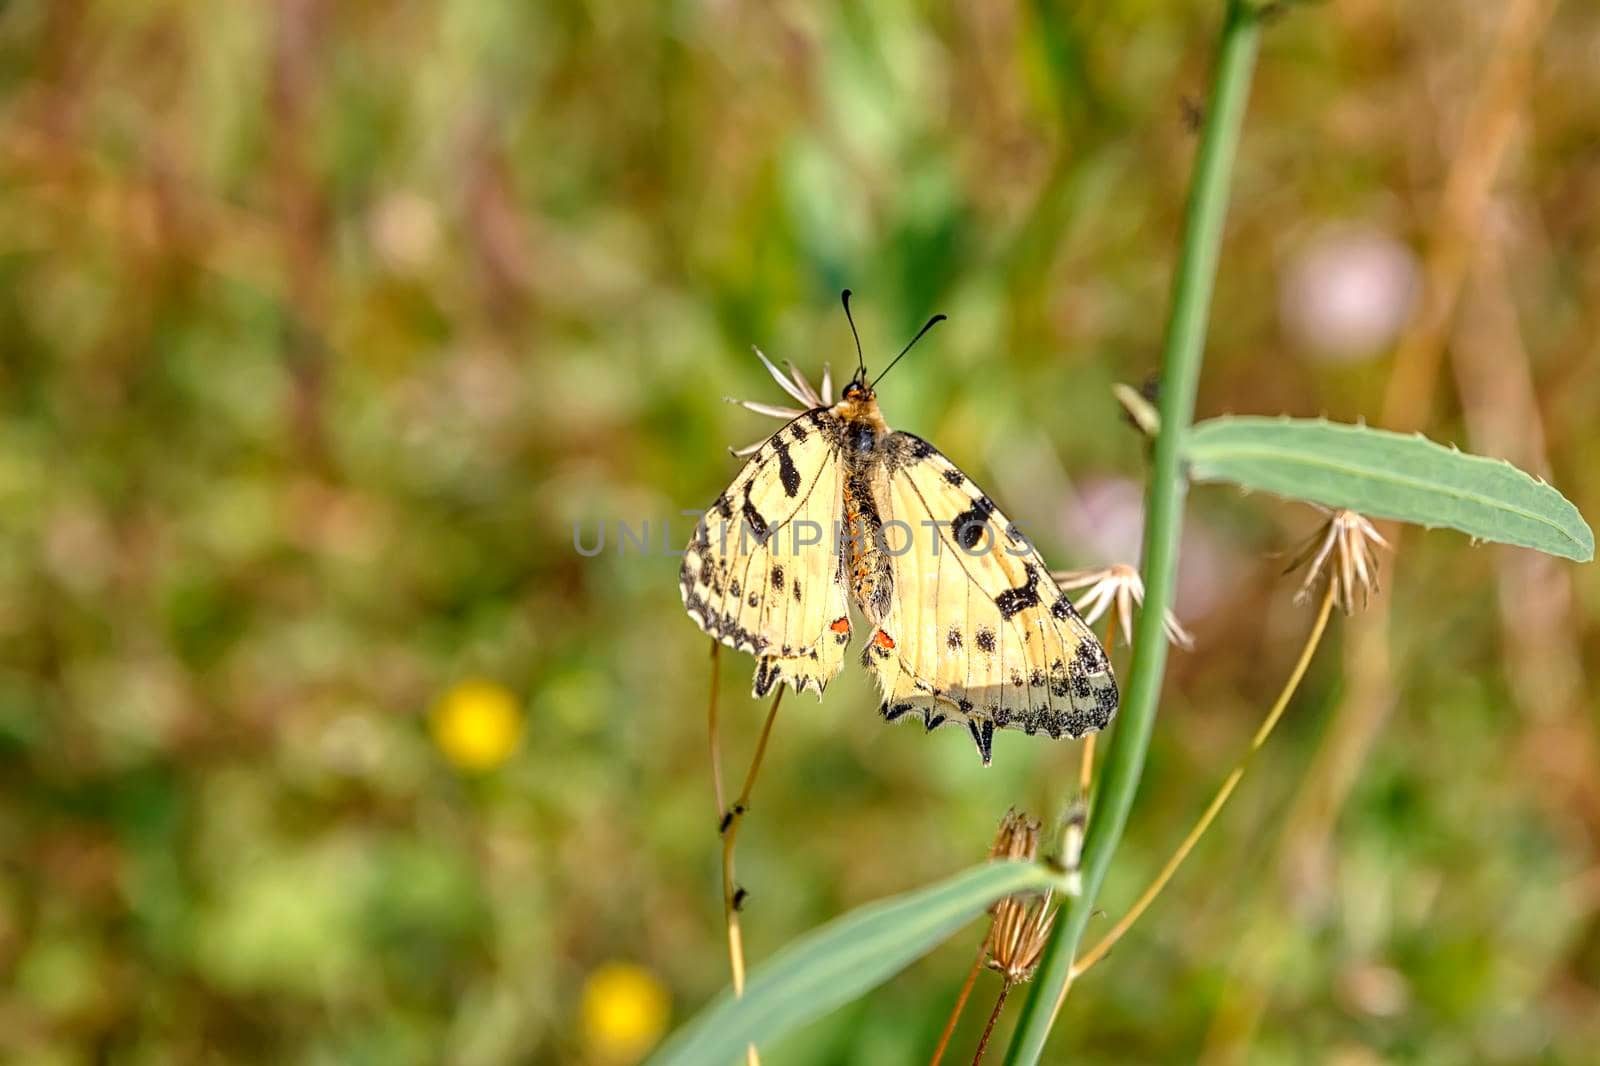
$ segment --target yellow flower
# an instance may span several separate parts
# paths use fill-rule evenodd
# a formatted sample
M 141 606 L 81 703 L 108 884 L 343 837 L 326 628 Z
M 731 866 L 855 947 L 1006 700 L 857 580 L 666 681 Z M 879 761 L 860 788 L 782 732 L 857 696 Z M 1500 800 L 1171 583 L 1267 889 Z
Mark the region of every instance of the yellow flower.
M 652 972 L 636 964 L 623 962 L 609 962 L 594 970 L 585 982 L 582 995 L 581 1020 L 585 1045 L 592 1057 L 605 1062 L 636 1062 L 661 1038 L 668 1020 L 670 1007 L 667 989 Z
M 461 770 L 480 772 L 491 770 L 503 764 L 515 750 L 522 736 L 522 717 L 518 702 L 511 692 L 498 683 L 484 680 L 467 680 L 454 685 L 436 705 L 432 715 L 432 731 L 435 743 L 449 761 Z

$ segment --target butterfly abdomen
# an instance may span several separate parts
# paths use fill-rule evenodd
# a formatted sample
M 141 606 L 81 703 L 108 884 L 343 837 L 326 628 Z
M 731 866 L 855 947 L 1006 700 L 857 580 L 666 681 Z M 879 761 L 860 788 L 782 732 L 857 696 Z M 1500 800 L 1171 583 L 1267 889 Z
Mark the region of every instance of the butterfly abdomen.
M 848 552 L 852 587 L 857 605 L 866 617 L 875 623 L 881 622 L 890 612 L 894 594 L 893 568 L 885 540 L 883 520 L 870 488 L 870 480 L 874 461 L 870 452 L 867 456 L 853 455 L 848 459 L 849 471 L 845 480 L 843 496 L 848 535 L 844 548 Z

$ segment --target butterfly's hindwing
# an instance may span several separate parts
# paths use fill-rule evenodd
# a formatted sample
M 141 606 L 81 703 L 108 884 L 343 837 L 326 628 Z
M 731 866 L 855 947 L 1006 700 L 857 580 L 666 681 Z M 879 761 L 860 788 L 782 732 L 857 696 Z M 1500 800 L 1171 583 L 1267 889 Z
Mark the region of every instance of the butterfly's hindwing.
M 758 449 L 696 527 L 680 569 L 680 589 L 688 614 L 706 633 L 730 647 L 752 653 L 758 659 L 753 688 L 757 697 L 786 682 L 798 691 L 810 686 L 819 694 L 840 669 L 850 634 L 842 559 L 838 547 L 844 472 L 838 418 L 819 408 L 789 422 Z
M 1054 583 L 1044 561 L 979 488 L 934 447 L 909 433 L 894 433 L 884 443 L 866 478 L 878 515 L 887 524 L 892 517 L 915 532 L 907 551 L 883 551 L 894 594 L 882 602 L 858 596 L 858 605 L 875 628 L 863 652 L 863 662 L 877 677 L 884 701 L 881 713 L 892 721 L 912 716 L 929 728 L 958 723 L 967 726 L 987 764 L 995 728 L 1017 728 L 1032 734 L 1078 737 L 1105 727 L 1115 712 L 1119 698 L 1108 660 L 1098 641 Z

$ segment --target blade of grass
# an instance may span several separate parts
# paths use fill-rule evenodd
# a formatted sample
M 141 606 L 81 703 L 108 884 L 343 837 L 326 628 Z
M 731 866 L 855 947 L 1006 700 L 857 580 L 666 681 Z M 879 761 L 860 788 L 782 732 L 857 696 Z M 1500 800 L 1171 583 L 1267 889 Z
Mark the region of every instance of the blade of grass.
M 1067 987 L 1076 949 L 1125 826 L 1145 762 L 1164 671 L 1166 646 L 1161 623 L 1172 601 L 1186 484 L 1180 464 L 1184 439 L 1191 421 L 1228 198 L 1228 184 L 1244 115 L 1260 34 L 1260 13 L 1242 0 L 1229 0 L 1222 30 L 1214 83 L 1199 147 L 1175 279 L 1161 367 L 1160 428 L 1155 445 L 1147 502 L 1143 570 L 1147 599 L 1138 621 L 1126 702 L 1107 756 L 1086 843 L 1082 896 L 1067 901 L 1021 1014 L 1006 1062 L 1012 1066 L 1030 1066 L 1039 1060 Z
M 669 1039 L 649 1061 L 649 1066 L 716 1066 L 736 1060 L 749 1044 L 768 1043 L 876 987 L 939 944 L 1002 896 L 1051 888 L 1066 892 L 1065 876 L 1037 862 L 991 862 L 977 866 L 928 887 L 863 906 L 794 941 L 750 973 L 741 999 L 727 992 Z

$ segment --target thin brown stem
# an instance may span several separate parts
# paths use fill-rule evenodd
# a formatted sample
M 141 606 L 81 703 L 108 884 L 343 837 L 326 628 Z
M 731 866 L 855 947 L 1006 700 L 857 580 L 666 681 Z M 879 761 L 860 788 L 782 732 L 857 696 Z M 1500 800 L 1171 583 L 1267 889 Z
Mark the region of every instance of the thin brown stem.
M 976 1049 L 972 1066 L 979 1066 L 983 1058 L 996 1023 L 1012 987 L 1012 982 L 1008 979 L 1003 984 Z
M 1119 625 L 1119 617 L 1120 607 L 1114 607 L 1108 614 L 1105 636 L 1105 649 L 1109 656 L 1114 646 L 1115 638 Z M 1127 657 L 1131 659 L 1133 647 L 1132 624 L 1131 616 L 1128 621 L 1129 627 L 1128 650 Z
M 730 964 L 735 997 L 742 997 L 745 984 L 745 965 L 739 916 L 738 889 L 735 882 L 735 845 L 739 829 L 764 757 L 784 690 L 781 686 L 774 697 L 761 732 L 739 796 L 732 807 L 720 812 L 723 843 L 722 854 L 724 911 Z M 759 1066 L 760 1060 L 755 1045 L 747 1046 L 747 1066 Z M 721 784 L 719 775 L 716 788 L 720 799 Z
M 1277 873 L 1250 908 L 1256 922 L 1239 937 L 1199 1059 L 1206 1066 L 1244 1062 L 1271 995 L 1271 976 L 1297 938 L 1294 925 L 1274 899 L 1275 883 L 1305 906 L 1305 891 L 1322 892 L 1315 884 L 1326 864 L 1323 855 L 1344 796 L 1357 780 L 1374 739 L 1392 709 L 1395 700 L 1388 639 L 1389 593 L 1380 592 L 1345 633 L 1343 701 L 1332 713 L 1317 750 L 1301 778 L 1298 793 L 1290 803 L 1271 863 Z
M 1096 740 L 1096 734 L 1091 733 L 1084 737 L 1081 747 L 1079 775 L 1079 791 L 1081 796 L 1087 800 L 1092 782 Z
M 708 742 L 717 818 L 721 820 L 726 810 L 719 747 L 718 687 L 718 674 L 720 642 L 711 640 L 711 677 L 708 704 Z
M 988 946 L 988 935 L 979 944 L 978 950 L 944 1028 L 939 1041 L 930 1060 L 929 1066 L 939 1066 L 952 1037 L 960 1017 L 963 1012 L 982 967 Z
M 1101 940 L 1077 960 L 1071 972 L 1074 978 L 1085 972 L 1104 956 L 1148 908 L 1207 830 L 1238 785 L 1248 764 L 1269 737 L 1303 678 L 1324 633 L 1334 602 L 1335 582 L 1330 578 L 1316 619 L 1294 668 L 1275 702 L 1252 738 L 1249 746 L 1225 779 L 1205 811 L 1156 877 L 1129 910 Z
M 741 813 L 743 808 L 747 807 L 767 746 L 784 689 L 780 687 L 773 700 L 759 737 L 757 746 L 739 798 L 736 802 L 736 807 L 741 809 L 735 813 Z

